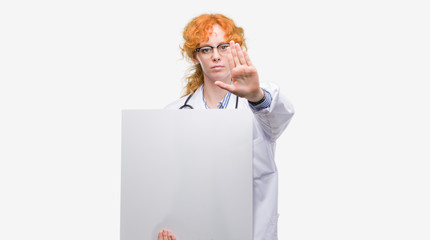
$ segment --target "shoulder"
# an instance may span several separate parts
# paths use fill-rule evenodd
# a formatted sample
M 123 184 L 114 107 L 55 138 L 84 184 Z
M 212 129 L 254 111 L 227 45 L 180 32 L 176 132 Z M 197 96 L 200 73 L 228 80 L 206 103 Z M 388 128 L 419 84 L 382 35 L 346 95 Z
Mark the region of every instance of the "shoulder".
M 281 109 L 286 110 L 290 115 L 294 114 L 294 108 L 291 102 L 285 95 L 280 92 L 280 88 L 277 84 L 270 82 L 260 82 L 260 87 L 267 91 L 270 95 L 272 100 L 270 106 L 267 110 L 268 111 L 260 111 L 261 113 L 270 112 L 277 112 L 276 109 Z
M 270 82 L 260 82 L 260 87 L 271 93 L 274 92 L 279 92 L 279 86 L 274 83 Z
M 185 107 L 185 109 L 191 108 L 196 109 L 205 109 L 205 106 L 203 101 L 202 100 L 202 89 L 200 86 L 194 93 L 186 95 L 166 106 L 165 109 L 178 109 L 184 105 L 186 101 L 188 106 L 189 107 Z
M 271 94 L 272 100 L 277 101 L 285 102 L 289 104 L 290 104 L 290 100 L 282 93 L 280 92 L 280 88 L 277 84 L 270 82 L 261 82 L 260 85 L 261 89 L 262 88 Z
M 164 107 L 164 109 L 178 109 L 182 106 L 183 106 L 186 100 L 189 96 L 190 95 L 185 95 L 187 96 L 182 97 L 179 99 L 171 103 Z

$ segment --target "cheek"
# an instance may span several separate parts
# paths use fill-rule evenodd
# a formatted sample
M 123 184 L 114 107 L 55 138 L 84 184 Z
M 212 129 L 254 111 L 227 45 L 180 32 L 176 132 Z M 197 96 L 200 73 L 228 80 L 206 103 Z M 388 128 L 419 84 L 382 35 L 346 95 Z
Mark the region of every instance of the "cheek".
M 207 70 L 211 67 L 210 66 L 207 62 L 203 61 L 199 61 L 198 64 L 199 62 L 203 70 Z

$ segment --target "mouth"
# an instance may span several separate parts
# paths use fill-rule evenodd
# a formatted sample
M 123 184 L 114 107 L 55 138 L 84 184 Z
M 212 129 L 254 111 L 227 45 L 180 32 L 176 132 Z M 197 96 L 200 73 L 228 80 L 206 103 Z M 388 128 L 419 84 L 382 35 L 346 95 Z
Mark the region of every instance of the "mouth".
M 214 70 L 219 70 L 223 68 L 225 68 L 221 65 L 216 65 L 210 68 Z

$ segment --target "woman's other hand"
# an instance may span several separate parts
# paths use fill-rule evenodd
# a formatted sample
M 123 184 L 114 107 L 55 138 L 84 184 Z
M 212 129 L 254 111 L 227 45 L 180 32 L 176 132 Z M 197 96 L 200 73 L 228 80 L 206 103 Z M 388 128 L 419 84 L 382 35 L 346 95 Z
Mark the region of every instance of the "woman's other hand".
M 176 240 L 176 237 L 170 232 L 172 231 L 167 230 L 163 230 L 158 233 L 158 240 Z

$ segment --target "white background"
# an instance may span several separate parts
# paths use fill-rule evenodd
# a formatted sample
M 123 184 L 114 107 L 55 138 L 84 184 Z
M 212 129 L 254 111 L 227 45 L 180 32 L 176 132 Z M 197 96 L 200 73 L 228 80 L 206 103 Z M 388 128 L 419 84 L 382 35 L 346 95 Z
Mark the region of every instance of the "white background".
M 56 1 L 7 1 L 0 2 L 0 239 L 91 239 L 119 239 L 120 181 L 120 142 L 121 108 L 160 109 L 179 97 L 184 73 L 188 65 L 179 54 L 182 29 L 191 18 L 202 13 L 223 13 L 245 29 L 250 55 L 259 72 L 261 80 L 275 82 L 294 104 L 296 111 L 293 121 L 278 141 L 277 161 L 280 174 L 279 239 L 430 239 L 430 128 L 429 97 L 430 63 L 430 9 L 424 0 L 394 1 L 373 0 L 349 1 L 255 1 L 170 1 L 98 1 L 94 0 Z

